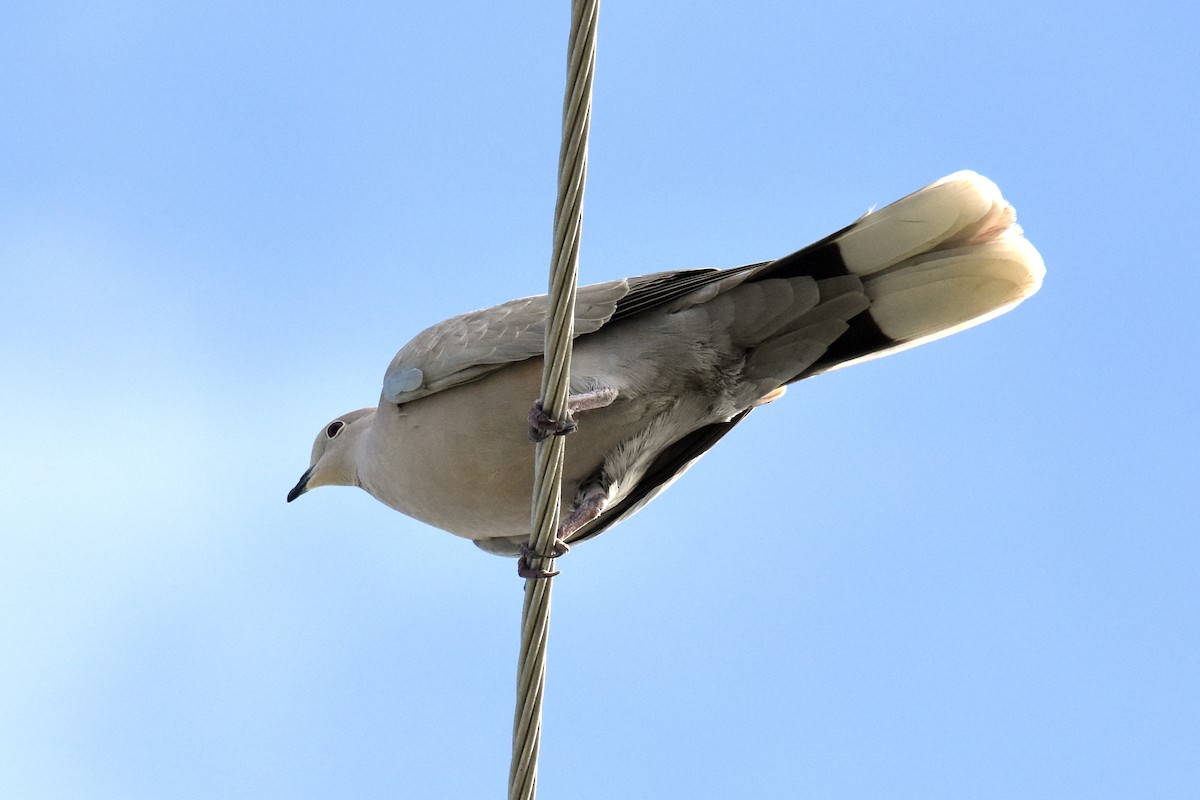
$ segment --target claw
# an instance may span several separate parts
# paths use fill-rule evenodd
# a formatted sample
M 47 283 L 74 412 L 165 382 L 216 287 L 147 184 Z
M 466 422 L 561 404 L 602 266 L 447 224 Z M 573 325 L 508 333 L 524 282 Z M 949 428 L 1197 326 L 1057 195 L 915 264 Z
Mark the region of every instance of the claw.
M 589 391 L 569 395 L 567 403 L 566 419 L 560 420 L 553 419 L 545 410 L 540 401 L 535 403 L 529 415 L 530 437 L 534 442 L 540 442 L 552 435 L 560 436 L 572 433 L 579 427 L 573 418 L 573 414 L 607 407 L 618 398 L 618 389 L 611 387 L 603 386 Z
M 554 577 L 560 574 L 560 571 L 556 570 L 534 569 L 529 563 L 525 557 L 521 557 L 518 561 L 518 566 L 517 570 L 519 577 L 527 579 L 545 579 Z
M 518 575 L 523 578 L 542 579 L 553 577 L 561 573 L 556 570 L 548 570 L 532 567 L 530 558 L 553 558 L 565 555 L 571 549 L 563 540 L 555 538 L 552 555 L 546 556 L 533 552 L 527 543 L 523 543 L 520 548 L 521 555 L 518 561 Z
M 553 419 L 539 401 L 534 403 L 533 407 L 529 413 L 530 437 L 532 441 L 537 442 L 543 441 L 550 436 L 558 436 L 570 434 L 576 430 L 578 425 L 569 415 L 563 420 Z

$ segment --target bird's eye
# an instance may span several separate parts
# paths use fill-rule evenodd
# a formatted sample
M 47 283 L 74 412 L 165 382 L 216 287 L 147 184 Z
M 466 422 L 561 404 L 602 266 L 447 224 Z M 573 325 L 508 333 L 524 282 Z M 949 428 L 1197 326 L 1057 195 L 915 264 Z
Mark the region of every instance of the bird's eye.
M 341 420 L 335 420 L 334 422 L 330 423 L 326 430 L 327 438 L 332 439 L 338 435 L 344 427 L 345 423 Z

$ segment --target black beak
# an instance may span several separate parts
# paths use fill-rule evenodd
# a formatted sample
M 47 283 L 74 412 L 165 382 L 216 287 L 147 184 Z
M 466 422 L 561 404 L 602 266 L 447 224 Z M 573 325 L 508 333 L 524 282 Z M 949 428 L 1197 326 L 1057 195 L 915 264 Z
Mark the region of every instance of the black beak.
M 287 496 L 287 503 L 291 502 L 303 494 L 308 490 L 307 484 L 311 477 L 313 470 L 311 466 L 301 477 L 298 483 L 289 492 Z

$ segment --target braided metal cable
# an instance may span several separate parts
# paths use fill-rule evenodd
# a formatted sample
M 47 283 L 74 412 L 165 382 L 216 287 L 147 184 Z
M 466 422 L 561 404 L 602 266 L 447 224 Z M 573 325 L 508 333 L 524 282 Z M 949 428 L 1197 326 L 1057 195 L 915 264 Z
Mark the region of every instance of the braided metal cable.
M 564 419 L 567 413 L 573 325 L 591 107 L 599 0 L 573 0 L 554 228 L 553 255 L 550 274 L 541 403 L 552 419 Z M 531 800 L 535 799 L 548 632 L 553 578 L 526 579 L 522 619 L 517 692 L 509 786 L 509 800 Z M 551 436 L 537 444 L 529 546 L 533 554 L 552 554 L 558 522 L 566 436 Z M 553 569 L 552 556 L 530 556 L 529 565 L 534 569 Z

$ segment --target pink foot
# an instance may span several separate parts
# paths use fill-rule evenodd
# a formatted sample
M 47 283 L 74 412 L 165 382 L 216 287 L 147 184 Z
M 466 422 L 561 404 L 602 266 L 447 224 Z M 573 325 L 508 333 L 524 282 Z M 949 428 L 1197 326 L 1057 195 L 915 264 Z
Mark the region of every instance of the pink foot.
M 535 442 L 540 442 L 551 436 L 560 436 L 569 434 L 575 431 L 579 425 L 571 418 L 569 406 L 566 420 L 559 420 L 553 419 L 539 401 L 534 403 L 533 407 L 529 413 L 530 439 Z
M 533 552 L 527 544 L 522 544 L 520 549 L 521 555 L 518 561 L 517 571 L 520 577 L 528 579 L 544 579 L 553 577 L 561 573 L 556 570 L 534 569 L 531 564 L 531 558 L 537 557 L 546 558 L 560 557 L 570 551 L 570 547 L 560 539 L 556 539 L 553 546 L 553 554 L 549 556 L 541 556 Z
M 568 396 L 566 419 L 560 420 L 553 419 L 539 401 L 535 403 L 529 415 L 530 437 L 534 442 L 539 442 L 551 436 L 567 435 L 575 431 L 578 426 L 572 416 L 577 413 L 606 407 L 616 400 L 618 393 L 617 389 L 610 387 L 603 387 L 589 391 Z

